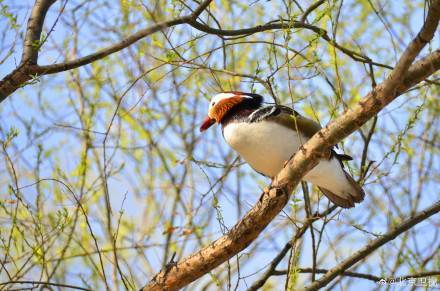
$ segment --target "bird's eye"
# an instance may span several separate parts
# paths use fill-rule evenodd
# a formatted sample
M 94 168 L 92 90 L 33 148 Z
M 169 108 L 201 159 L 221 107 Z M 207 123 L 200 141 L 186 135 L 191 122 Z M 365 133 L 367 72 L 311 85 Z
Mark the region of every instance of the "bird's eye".
M 213 101 L 212 103 L 211 101 L 211 106 L 214 106 L 215 105 L 215 101 Z

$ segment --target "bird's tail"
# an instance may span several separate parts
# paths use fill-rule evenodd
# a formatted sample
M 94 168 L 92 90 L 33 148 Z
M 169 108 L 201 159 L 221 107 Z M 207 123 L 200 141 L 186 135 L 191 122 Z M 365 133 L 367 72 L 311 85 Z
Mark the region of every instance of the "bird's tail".
M 350 208 L 355 206 L 355 203 L 358 203 L 364 200 L 365 194 L 362 188 L 346 171 L 342 169 L 344 173 L 346 180 L 345 186 L 342 189 L 340 188 L 333 192 L 327 189 L 322 187 L 317 187 L 322 191 L 325 196 L 335 204 L 341 207 L 346 208 Z

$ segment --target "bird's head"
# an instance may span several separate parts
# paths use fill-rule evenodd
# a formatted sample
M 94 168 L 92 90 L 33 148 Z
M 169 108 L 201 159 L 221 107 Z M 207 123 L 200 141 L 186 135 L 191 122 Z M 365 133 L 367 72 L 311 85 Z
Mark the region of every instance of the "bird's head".
M 208 114 L 200 128 L 200 131 L 204 131 L 216 123 L 220 123 L 225 115 L 232 109 L 241 104 L 242 105 L 249 106 L 249 108 L 258 108 L 261 104 L 263 100 L 263 97 L 257 94 L 252 93 L 234 92 L 224 92 L 214 96 L 211 100 L 209 105 Z

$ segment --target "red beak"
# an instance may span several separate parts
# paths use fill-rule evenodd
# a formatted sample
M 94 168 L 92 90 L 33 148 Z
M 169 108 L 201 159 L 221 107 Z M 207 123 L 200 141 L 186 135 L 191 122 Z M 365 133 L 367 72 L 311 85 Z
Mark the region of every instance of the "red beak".
M 207 116 L 204 121 L 200 128 L 200 132 L 202 132 L 206 130 L 213 125 L 216 121 L 216 120 L 211 118 Z

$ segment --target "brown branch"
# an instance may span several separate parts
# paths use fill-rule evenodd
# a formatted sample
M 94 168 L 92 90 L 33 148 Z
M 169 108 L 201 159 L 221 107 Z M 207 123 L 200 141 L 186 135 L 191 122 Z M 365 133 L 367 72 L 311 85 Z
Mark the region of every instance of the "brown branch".
M 306 21 L 309 14 L 311 13 L 321 5 L 327 1 L 325 0 L 319 0 L 307 8 L 307 9 L 302 16 L 300 21 L 303 22 L 305 22 Z
M 377 282 L 382 278 L 373 275 L 355 272 L 347 271 L 345 271 L 340 275 L 349 277 L 360 278 L 370 280 L 376 282 Z M 312 268 L 299 268 L 296 270 L 300 273 L 312 273 Z M 272 275 L 275 276 L 280 276 L 285 275 L 287 274 L 287 270 L 282 270 L 278 271 L 274 271 Z M 319 274 L 324 274 L 329 271 L 326 269 L 316 269 L 315 272 Z
M 340 263 L 335 267 L 327 271 L 324 276 L 319 279 L 308 286 L 304 289 L 308 291 L 314 290 L 318 290 L 323 287 L 328 283 L 339 275 L 343 274 L 345 270 L 346 270 L 361 260 L 366 258 L 370 254 L 383 245 L 394 239 L 399 235 L 421 222 L 440 211 L 440 201 L 437 201 L 435 204 L 401 223 L 401 224 L 386 234 L 372 241 L 351 256 Z
M 314 219 L 308 219 L 302 227 L 298 229 L 294 236 L 283 248 L 271 262 L 268 268 L 261 278 L 253 283 L 253 285 L 247 291 L 253 291 L 257 290 L 262 287 L 271 276 L 275 274 L 278 265 L 286 255 L 291 248 L 295 245 L 296 241 L 302 237 L 310 226 L 320 217 L 325 217 L 334 211 L 338 207 L 334 205 L 321 214 L 318 214 L 313 216 Z
M 206 0 L 201 3 L 199 7 L 190 15 L 167 21 L 159 23 L 151 27 L 139 31 L 120 41 L 120 42 L 105 48 L 99 51 L 78 59 L 72 61 L 56 64 L 44 66 L 39 66 L 39 67 L 36 73 L 44 75 L 57 73 L 80 67 L 86 65 L 126 48 L 139 40 L 159 31 L 181 24 L 187 23 L 194 20 L 208 7 L 212 0 Z
M 362 273 L 349 271 L 345 271 L 339 275 L 344 276 L 364 279 L 376 282 L 380 281 L 382 279 L 387 279 L 391 278 L 405 280 L 411 278 L 418 278 L 434 276 L 440 275 L 440 271 L 428 271 L 417 273 L 397 276 L 391 277 L 381 276 L 381 277 L 369 274 Z M 311 268 L 298 268 L 298 273 L 312 273 L 313 269 Z M 286 275 L 288 270 L 281 270 L 279 271 L 274 271 L 272 275 L 277 276 Z M 324 274 L 330 271 L 327 269 L 316 269 L 315 272 L 320 274 Z
M 38 53 L 40 46 L 40 38 L 43 26 L 44 20 L 48 10 L 52 4 L 56 2 L 56 0 L 36 0 L 31 12 L 28 22 L 23 48 L 22 59 L 20 63 L 37 64 Z
M 373 61 L 368 57 L 359 53 L 344 47 L 329 37 L 326 30 L 300 21 L 294 21 L 282 20 L 272 21 L 266 24 L 253 27 L 233 30 L 227 30 L 214 28 L 204 24 L 200 23 L 195 20 L 192 20 L 188 23 L 193 27 L 203 32 L 223 37 L 226 36 L 235 36 L 242 37 L 265 31 L 274 30 L 286 29 L 301 28 L 311 30 L 323 39 L 336 48 L 353 59 L 353 60 L 378 66 L 390 69 L 393 67 L 387 65 L 381 64 Z
M 20 64 L 14 71 L 4 77 L 0 82 L 0 103 L 8 96 L 27 82 L 32 79 L 32 75 L 35 75 L 34 69 L 38 68 L 37 64 L 38 58 L 38 52 L 40 48 L 40 39 L 45 17 L 50 7 L 57 0 L 36 0 L 31 12 L 28 22 L 23 48 L 22 57 Z
M 193 20 L 196 20 L 204 10 L 208 7 L 212 0 L 206 0 L 202 2 L 197 9 L 193 11 L 193 12 L 189 18 Z
M 197 19 L 204 10 L 208 7 L 212 0 L 204 0 L 194 12 L 189 15 L 160 23 L 148 28 L 140 30 L 117 43 L 96 52 L 75 60 L 43 66 L 37 65 L 38 52 L 39 46 L 35 47 L 35 41 L 39 39 L 41 32 L 41 26 L 39 31 L 32 29 L 33 33 L 26 37 L 25 46 L 23 53 L 23 59 L 20 66 L 3 78 L 0 82 L 0 104 L 10 95 L 29 81 L 39 76 L 57 73 L 77 68 L 91 63 L 119 51 L 148 36 L 156 32 L 175 26 L 182 24 L 188 24 L 197 29 L 204 32 L 221 36 L 244 36 L 270 30 L 283 29 L 302 28 L 310 30 L 317 34 L 331 45 L 335 47 L 354 60 L 390 69 L 392 69 L 392 67 L 372 61 L 370 58 L 359 53 L 342 46 L 328 36 L 327 31 L 321 28 L 299 21 L 278 20 L 254 27 L 234 30 L 226 30 L 213 28 L 207 25 L 197 22 Z M 29 20 L 29 26 L 33 28 L 37 27 L 34 23 L 43 24 L 45 13 L 38 18 L 38 22 Z M 47 4 L 39 6 L 35 5 L 34 10 L 42 11 L 46 11 L 51 6 Z M 24 62 L 24 56 L 32 56 L 32 62 Z M 54 2 L 57 0 L 37 0 L 38 3 Z M 32 43 L 33 47 L 28 45 Z M 38 38 L 36 35 L 38 31 Z
M 50 6 L 41 5 L 35 8 L 39 2 L 45 3 L 49 1 L 45 0 L 37 0 L 30 19 L 28 27 L 32 27 L 32 33 L 26 36 L 25 46 L 23 53 L 23 59 L 19 67 L 3 78 L 0 82 L 0 103 L 4 101 L 7 97 L 19 88 L 23 86 L 33 78 L 38 76 L 57 73 L 80 67 L 91 63 L 119 51 L 148 36 L 154 33 L 177 25 L 191 22 L 196 20 L 199 15 L 208 7 L 212 0 L 204 0 L 197 9 L 189 15 L 160 23 L 148 28 L 140 30 L 117 43 L 96 52 L 75 60 L 44 66 L 37 66 L 38 50 L 33 50 L 28 44 L 33 43 L 35 49 L 35 38 L 39 39 L 41 32 L 41 26 L 39 30 L 35 23 L 43 24 L 45 13 Z M 40 14 L 38 19 L 34 20 L 34 10 L 43 11 L 45 12 Z M 26 57 L 32 58 L 32 62 L 24 61 Z M 53 2 L 57 0 L 49 0 Z
M 415 72 L 416 68 L 410 66 L 423 47 L 431 40 L 437 28 L 440 15 L 440 0 L 434 0 L 430 8 L 425 23 L 416 38 L 411 42 L 386 80 L 378 86 L 351 109 L 314 135 L 293 157 L 275 178 L 270 188 L 265 191 L 259 201 L 228 233 L 202 249 L 179 262 L 168 265 L 165 269 L 159 272 L 142 290 L 176 290 L 199 278 L 247 247 L 285 206 L 289 200 L 290 194 L 308 171 L 317 164 L 318 160 L 326 150 L 359 128 L 397 97 L 410 87 L 405 87 L 412 82 L 401 84 L 403 79 L 410 80 L 412 76 L 406 74 L 408 70 Z M 429 76 L 428 71 L 423 79 Z
M 47 286 L 51 286 L 67 288 L 72 289 L 89 291 L 92 289 L 85 288 L 83 287 L 66 284 L 51 282 L 37 281 L 21 280 L 19 281 L 11 281 L 0 283 L 0 286 L 5 286 L 13 284 L 29 284 L 39 286 L 37 285 Z M 33 287 L 32 289 L 36 288 L 37 287 Z M 19 289 L 22 290 L 24 289 Z
M 431 53 L 427 56 L 413 64 L 408 71 L 403 81 L 401 86 L 398 90 L 402 92 L 414 86 L 425 79 L 430 75 L 434 73 L 440 69 L 440 48 Z

